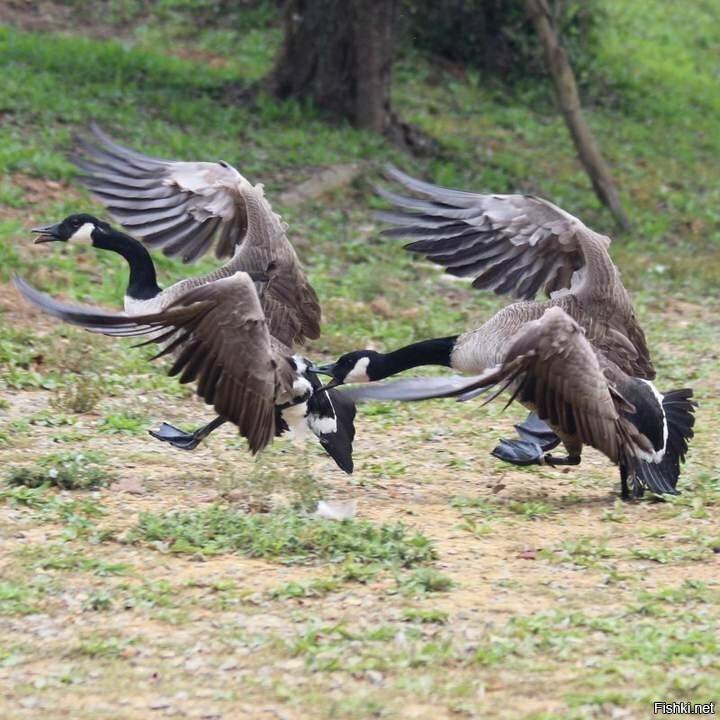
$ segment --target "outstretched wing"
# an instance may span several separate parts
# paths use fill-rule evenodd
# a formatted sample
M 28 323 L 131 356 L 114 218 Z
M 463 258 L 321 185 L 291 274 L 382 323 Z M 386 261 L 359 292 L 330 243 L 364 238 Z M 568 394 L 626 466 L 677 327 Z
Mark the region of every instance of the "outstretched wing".
M 164 254 L 171 256 L 181 255 L 184 262 L 194 261 L 214 245 L 217 258 L 231 257 L 244 238 L 248 229 L 246 194 L 259 192 L 226 162 L 180 162 L 150 157 L 118 144 L 93 123 L 90 127 L 93 139 L 77 138 L 78 154 L 71 159 L 83 171 L 82 182 L 105 205 L 112 215 L 132 235 L 140 238 L 151 247 L 162 247 Z
M 152 335 L 146 343 L 155 342 L 163 346 L 156 358 L 172 353 L 175 358 L 168 375 L 178 376 L 181 383 L 196 382 L 198 395 L 214 407 L 217 413 L 234 423 L 248 440 L 251 451 L 255 453 L 264 448 L 275 435 L 275 398 L 279 385 L 287 391 L 293 380 L 278 368 L 280 359 L 273 355 L 270 336 L 253 282 L 246 273 L 237 274 L 192 289 L 159 313 L 137 316 L 108 312 L 92 307 L 75 306 L 61 303 L 36 290 L 22 279 L 15 277 L 15 284 L 25 298 L 48 314 L 91 331 L 116 336 L 131 336 Z
M 120 145 L 92 123 L 93 140 L 78 138 L 77 143 L 80 153 L 72 159 L 84 173 L 82 181 L 129 233 L 140 238 L 151 247 L 161 247 L 167 256 L 181 255 L 184 262 L 191 262 L 205 253 L 214 245 L 217 258 L 233 257 L 233 269 L 250 273 L 255 277 L 269 273 L 268 282 L 261 289 L 261 300 L 271 334 L 289 346 L 320 335 L 321 312 L 318 300 L 285 233 L 285 225 L 265 198 L 262 185 L 253 185 L 227 162 L 179 162 L 150 157 Z
M 422 254 L 454 275 L 474 278 L 472 286 L 531 300 L 542 289 L 547 295 L 565 288 L 578 288 L 582 282 L 601 282 L 603 278 L 588 278 L 584 272 L 589 254 L 593 254 L 616 277 L 607 250 L 610 239 L 587 228 L 580 220 L 551 203 L 535 196 L 479 194 L 445 188 L 417 180 L 390 166 L 388 175 L 409 190 L 428 199 L 404 196 L 384 189 L 377 190 L 381 196 L 396 206 L 397 210 L 377 212 L 377 218 L 398 227 L 384 231 L 385 235 L 409 239 L 406 249 Z

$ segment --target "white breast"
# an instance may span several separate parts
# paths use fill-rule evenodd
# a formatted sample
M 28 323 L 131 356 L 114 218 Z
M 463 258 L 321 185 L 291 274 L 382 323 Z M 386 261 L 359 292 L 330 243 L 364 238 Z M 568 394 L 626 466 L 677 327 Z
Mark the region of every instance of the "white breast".
M 307 403 L 303 402 L 286 408 L 281 411 L 282 418 L 288 426 L 289 431 L 282 436 L 294 441 L 299 440 L 310 435 L 306 418 L 307 410 Z

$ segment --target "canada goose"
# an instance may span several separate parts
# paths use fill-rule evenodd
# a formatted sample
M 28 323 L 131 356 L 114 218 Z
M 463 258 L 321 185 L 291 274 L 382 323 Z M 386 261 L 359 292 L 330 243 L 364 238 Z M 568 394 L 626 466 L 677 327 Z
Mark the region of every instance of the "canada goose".
M 636 318 L 630 298 L 608 253 L 610 238 L 593 231 L 577 218 L 550 202 L 536 196 L 478 194 L 445 188 L 417 180 L 390 166 L 387 174 L 405 187 L 429 200 L 407 197 L 379 188 L 380 195 L 398 207 L 398 211 L 379 211 L 376 217 L 399 227 L 383 231 L 383 235 L 412 239 L 406 249 L 423 255 L 456 277 L 473 277 L 473 286 L 531 302 L 542 288 L 549 299 L 544 303 L 522 302 L 513 305 L 503 321 L 515 325 L 514 318 L 537 319 L 547 307 L 559 306 L 583 327 L 591 343 L 631 376 L 652 380 L 655 375 L 644 333 Z M 484 340 L 467 333 L 460 337 L 454 351 L 456 363 L 478 367 L 478 351 L 487 357 L 496 351 L 477 348 Z M 495 326 L 493 332 L 507 335 L 509 328 Z
M 467 374 L 478 375 L 497 367 L 502 367 L 514 342 L 552 309 L 561 310 L 567 320 L 582 328 L 587 343 L 602 360 L 627 378 L 650 382 L 655 376 L 646 341 L 616 267 L 607 252 L 610 239 L 589 229 L 578 219 L 549 202 L 532 196 L 514 195 L 481 195 L 443 188 L 416 180 L 391 167 L 388 174 L 411 190 L 430 199 L 406 197 L 381 189 L 380 194 L 400 209 L 377 213 L 380 219 L 400 227 L 384 231 L 386 235 L 413 238 L 407 249 L 424 254 L 456 276 L 475 278 L 472 285 L 523 298 L 501 310 L 477 329 L 460 335 L 420 341 L 386 354 L 363 350 L 344 354 L 336 363 L 317 368 L 333 377 L 327 388 L 346 382 L 375 381 L 423 364 L 446 366 Z M 557 438 L 532 417 L 519 427 L 520 441 L 503 441 L 492 454 L 516 465 L 559 461 L 545 454 L 569 434 L 560 427 Z M 532 299 L 542 287 L 550 299 L 540 303 Z M 562 328 L 553 312 L 547 327 Z M 570 442 L 568 456 L 574 464 L 576 447 Z M 562 336 L 573 337 L 566 326 Z M 627 484 L 623 480 L 623 496 L 627 496 Z M 559 337 L 554 342 L 563 353 Z M 553 371 L 562 366 L 554 362 Z
M 650 380 L 656 377 L 643 331 L 637 321 L 630 298 L 608 253 L 610 239 L 591 230 L 578 219 L 546 200 L 528 195 L 485 195 L 444 188 L 415 179 L 390 166 L 386 173 L 409 190 L 430 199 L 403 196 L 379 187 L 379 194 L 399 209 L 375 214 L 381 220 L 398 226 L 382 232 L 387 236 L 411 238 L 405 249 L 424 255 L 457 277 L 474 277 L 473 286 L 523 299 L 509 306 L 478 329 L 461 335 L 417 343 L 384 356 L 372 356 L 371 378 L 363 372 L 369 361 L 364 357 L 344 356 L 335 372 L 338 377 L 350 372 L 350 381 L 375 380 L 411 367 L 429 364 L 445 365 L 465 373 L 479 373 L 502 358 L 504 344 L 525 322 L 539 318 L 547 307 L 560 306 L 585 329 L 591 344 L 632 377 Z M 521 441 L 505 441 L 493 451 L 497 457 L 520 465 L 537 461 L 535 444 L 547 452 L 560 442 L 532 417 L 517 427 Z M 550 298 L 541 304 L 533 299 L 541 288 Z
M 295 344 L 320 335 L 320 305 L 285 234 L 285 226 L 266 200 L 261 185 L 254 186 L 227 163 L 188 163 L 153 159 L 119 146 L 94 128 L 102 147 L 84 145 L 94 153 L 93 162 L 80 161 L 91 175 L 86 180 L 96 194 L 123 209 L 125 223 L 151 244 L 163 244 L 166 254 L 180 254 L 189 262 L 208 250 L 217 237 L 216 254 L 231 259 L 209 275 L 182 280 L 161 291 L 157 283 L 155 269 L 147 249 L 136 239 L 87 214 L 73 215 L 55 225 L 37 229 L 39 241 L 81 241 L 122 254 L 131 269 L 125 300 L 125 313 L 110 313 L 99 309 L 61 304 L 17 278 L 15 283 L 25 298 L 50 314 L 94 332 L 124 336 L 149 335 L 148 341 L 164 345 L 156 357 L 172 353 L 176 356 L 169 374 L 180 374 L 180 382 L 197 381 L 197 393 L 217 410 L 219 417 L 191 434 L 164 423 L 154 436 L 188 450 L 226 421 L 236 424 L 255 454 L 284 431 L 310 429 L 343 471 L 352 472 L 352 453 L 354 404 L 337 392 L 325 398 L 310 362 L 294 351 Z
M 630 498 L 630 484 L 633 497 L 641 497 L 646 487 L 656 494 L 677 494 L 676 486 L 679 472 L 693 434 L 695 405 L 690 388 L 660 394 L 651 381 L 629 376 L 589 342 L 584 331 L 561 307 L 546 308 L 538 319 L 528 321 L 508 338 L 503 356 L 475 378 L 413 378 L 384 384 L 360 386 L 348 394 L 355 400 L 419 400 L 441 397 L 456 397 L 466 401 L 494 387 L 487 403 L 506 389 L 512 394 L 506 406 L 516 399 L 549 424 L 567 450 L 567 457 L 556 457 L 545 453 L 537 443 L 526 441 L 528 459 L 533 452 L 537 464 L 575 465 L 580 463 L 583 445 L 594 446 L 620 467 L 622 498 Z M 361 350 L 353 354 L 344 366 L 365 367 L 367 376 L 379 379 L 374 370 L 374 357 Z M 535 428 L 539 436 L 542 428 Z

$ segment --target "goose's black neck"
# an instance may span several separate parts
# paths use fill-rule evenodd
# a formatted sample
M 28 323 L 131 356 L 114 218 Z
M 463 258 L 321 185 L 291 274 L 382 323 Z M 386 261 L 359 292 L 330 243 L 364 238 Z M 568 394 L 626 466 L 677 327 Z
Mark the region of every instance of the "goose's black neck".
M 150 255 L 146 248 L 138 241 L 131 237 L 115 230 L 109 232 L 93 238 L 93 245 L 98 248 L 116 252 L 124 257 L 128 264 L 130 273 L 126 295 L 133 299 L 142 300 L 151 299 L 160 293 L 161 289 L 157 284 L 156 271 Z
M 429 365 L 435 365 L 451 367 L 451 355 L 456 343 L 458 336 L 450 336 L 450 337 L 430 339 L 410 344 L 392 352 L 380 355 L 379 365 L 382 378 L 387 377 L 411 368 Z M 374 371 L 372 375 L 376 375 L 378 371 Z

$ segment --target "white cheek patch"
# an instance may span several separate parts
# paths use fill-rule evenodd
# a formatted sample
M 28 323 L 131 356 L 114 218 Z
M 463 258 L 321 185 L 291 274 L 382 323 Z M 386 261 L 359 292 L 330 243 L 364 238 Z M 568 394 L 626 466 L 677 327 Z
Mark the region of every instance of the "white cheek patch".
M 298 377 L 294 380 L 292 388 L 293 394 L 293 398 L 303 397 L 305 395 L 312 392 L 312 385 L 306 378 L 302 377 Z
M 346 376 L 344 382 L 350 383 L 365 382 L 369 382 L 369 378 L 367 374 L 367 369 L 371 358 L 365 357 L 359 359 L 351 371 Z
M 319 435 L 329 434 L 337 432 L 337 422 L 335 417 L 322 417 L 311 414 L 307 416 L 307 422 L 314 434 Z
M 73 233 L 73 235 L 68 239 L 73 242 L 77 242 L 85 244 L 92 245 L 93 242 L 91 234 L 94 229 L 94 225 L 90 222 L 85 223 Z

